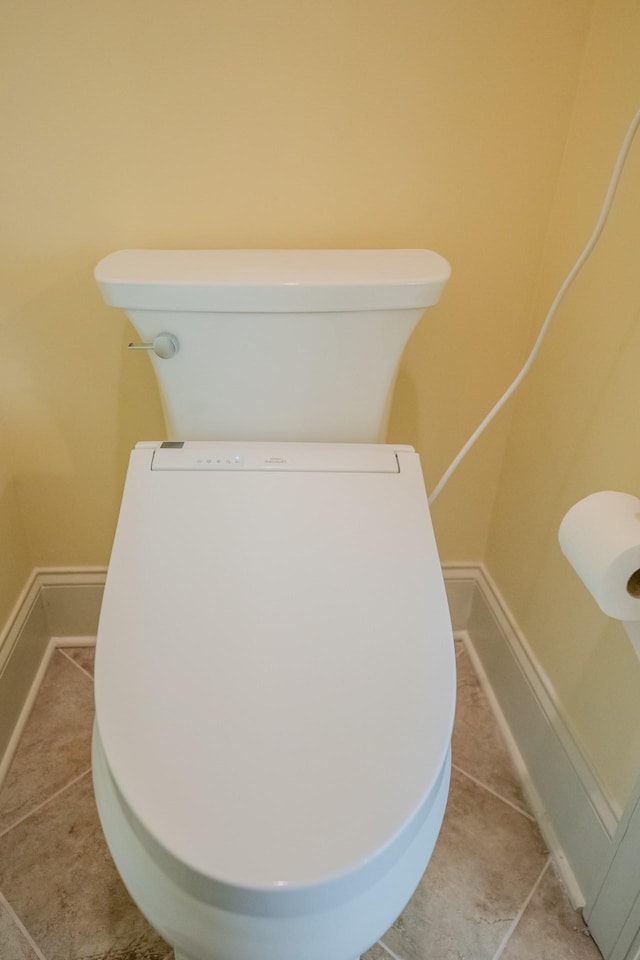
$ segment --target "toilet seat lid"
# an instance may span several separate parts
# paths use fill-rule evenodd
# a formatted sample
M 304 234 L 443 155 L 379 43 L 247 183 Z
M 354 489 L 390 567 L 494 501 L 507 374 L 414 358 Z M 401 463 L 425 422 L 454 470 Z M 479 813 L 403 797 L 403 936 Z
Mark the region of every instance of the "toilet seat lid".
M 278 444 L 275 454 L 264 444 L 189 444 L 169 454 L 142 444 L 132 454 L 102 608 L 96 658 L 96 717 L 109 768 L 125 801 L 154 840 L 184 865 L 223 884 L 252 889 L 300 888 L 325 883 L 358 869 L 386 846 L 423 807 L 440 776 L 451 738 L 455 692 L 453 643 L 444 587 L 417 455 L 411 449 L 372 445 Z

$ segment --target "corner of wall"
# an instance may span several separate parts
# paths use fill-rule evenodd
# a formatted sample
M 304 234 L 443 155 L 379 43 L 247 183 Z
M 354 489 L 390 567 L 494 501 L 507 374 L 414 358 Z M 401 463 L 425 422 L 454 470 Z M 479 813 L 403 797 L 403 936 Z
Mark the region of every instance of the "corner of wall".
M 618 819 L 618 812 L 573 737 L 568 720 L 554 695 L 549 681 L 495 585 L 481 564 L 456 564 L 443 567 L 454 628 L 465 632 L 475 666 L 523 782 L 523 787 L 546 841 L 563 876 L 575 906 L 583 906 L 588 900 L 610 846 Z
M 21 732 L 28 717 L 50 658 L 56 646 L 90 644 L 95 638 L 106 571 L 102 568 L 77 568 L 64 570 L 34 570 L 28 579 L 0 635 L 0 784 L 9 767 Z

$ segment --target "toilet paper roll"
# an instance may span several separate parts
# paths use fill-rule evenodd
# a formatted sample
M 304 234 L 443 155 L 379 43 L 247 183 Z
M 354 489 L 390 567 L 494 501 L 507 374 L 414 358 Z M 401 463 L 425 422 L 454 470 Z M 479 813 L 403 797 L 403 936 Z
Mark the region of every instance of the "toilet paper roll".
M 640 621 L 640 499 L 632 495 L 613 491 L 603 491 L 591 495 L 578 502 L 567 512 L 560 526 L 559 537 L 561 549 L 602 610 L 611 617 L 626 621 Z

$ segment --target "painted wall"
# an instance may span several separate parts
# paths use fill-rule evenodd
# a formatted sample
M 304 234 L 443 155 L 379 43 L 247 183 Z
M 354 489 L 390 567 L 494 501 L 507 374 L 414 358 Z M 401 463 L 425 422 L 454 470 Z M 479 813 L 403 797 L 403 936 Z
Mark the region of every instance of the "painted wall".
M 137 439 L 161 437 L 163 427 L 155 384 L 146 357 L 125 352 L 132 332 L 121 313 L 104 307 L 91 277 L 101 255 L 120 247 L 430 246 L 449 258 L 454 274 L 439 306 L 428 312 L 409 344 L 400 370 L 389 439 L 417 445 L 430 487 L 518 368 L 555 289 L 591 228 L 619 139 L 640 98 L 638 9 L 633 0 L 546 1 L 386 0 L 274 0 L 268 3 L 118 0 L 105 3 L 24 0 L 0 11 L 3 149 L 0 153 L 0 409 L 4 419 L 0 514 L 0 623 L 4 620 L 32 566 L 107 563 L 129 450 Z M 623 803 L 640 760 L 639 666 L 620 627 L 602 618 L 558 552 L 555 531 L 567 506 L 591 490 L 612 487 L 638 492 L 637 396 L 638 324 L 637 274 L 638 152 L 636 148 L 604 243 L 563 306 L 530 380 L 469 457 L 435 505 L 434 516 L 443 560 L 486 560 L 539 657 L 578 738 L 615 801 Z
M 549 678 L 561 709 L 615 804 L 623 806 L 640 768 L 640 664 L 621 625 L 602 614 L 559 551 L 556 531 L 565 512 L 575 501 L 597 490 L 613 489 L 640 495 L 639 391 L 640 351 L 640 287 L 638 265 L 640 242 L 640 136 L 634 146 L 602 241 L 559 310 L 542 351 L 517 400 L 487 545 L 487 564 Z M 534 312 L 534 325 L 540 323 L 559 283 L 582 248 L 595 223 L 621 139 L 640 104 L 640 7 L 632 0 L 598 0 L 557 192 L 552 212 L 541 279 Z
M 2 6 L 0 29 L 2 75 L 0 203 L 1 326 L 0 401 L 6 420 L 32 564 L 104 564 L 108 558 L 128 453 L 135 440 L 162 436 L 159 402 L 146 358 L 124 350 L 132 332 L 121 314 L 103 305 L 91 277 L 100 256 L 122 247 L 428 246 L 447 256 L 455 273 L 440 305 L 428 313 L 408 347 L 399 379 L 389 438 L 419 447 L 430 486 L 517 368 L 528 340 L 529 311 L 593 4 L 584 0 L 480 0 L 340 0 L 271 0 L 267 3 L 226 0 L 117 0 L 94 2 L 28 0 Z M 482 442 L 436 505 L 435 518 L 443 559 L 482 558 L 508 422 L 506 414 Z
M 28 551 L 21 511 L 16 490 L 17 478 L 8 455 L 6 430 L 4 422 L 0 417 L 0 450 L 4 451 L 0 459 L 0 538 L 2 545 L 0 552 L 0 632 L 4 625 L 31 571 L 32 564 Z

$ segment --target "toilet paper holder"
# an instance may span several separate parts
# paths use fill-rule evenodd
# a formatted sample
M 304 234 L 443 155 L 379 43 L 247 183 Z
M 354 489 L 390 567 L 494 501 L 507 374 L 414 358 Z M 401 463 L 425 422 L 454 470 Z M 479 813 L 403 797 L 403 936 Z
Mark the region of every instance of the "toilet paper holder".
M 584 498 L 570 508 L 561 522 L 558 534 L 561 550 L 602 611 L 609 616 L 622 622 L 636 652 L 640 657 L 640 499 L 630 494 L 613 491 L 600 491 Z

